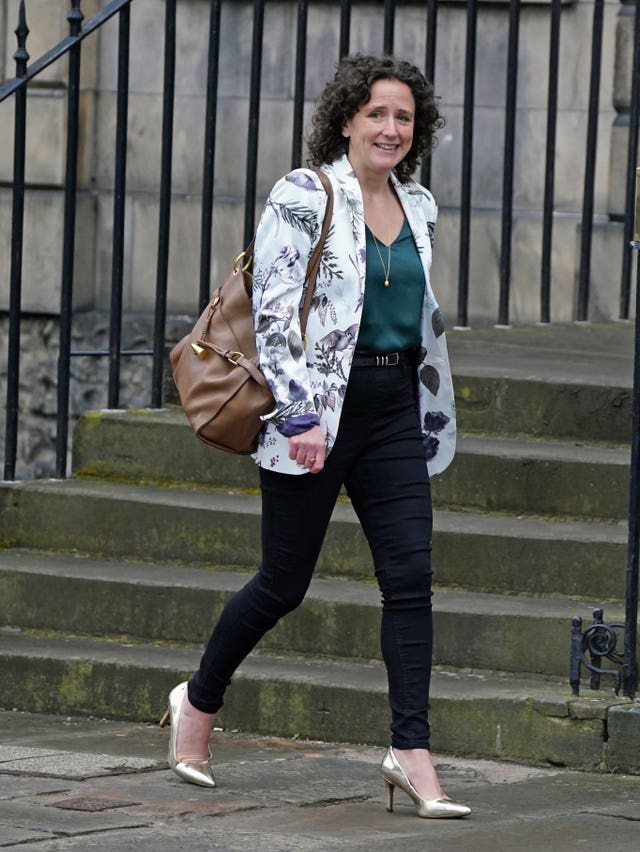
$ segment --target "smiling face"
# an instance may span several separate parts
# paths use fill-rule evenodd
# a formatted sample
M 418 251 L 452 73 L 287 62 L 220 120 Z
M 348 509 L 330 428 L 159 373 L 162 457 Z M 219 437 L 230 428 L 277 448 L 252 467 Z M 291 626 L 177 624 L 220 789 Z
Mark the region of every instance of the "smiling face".
M 353 169 L 359 177 L 387 174 L 402 161 L 411 148 L 413 137 L 415 110 L 415 102 L 412 92 L 406 84 L 394 79 L 380 79 L 371 86 L 369 101 L 361 106 L 356 114 L 344 124 L 342 134 L 349 140 L 348 157 Z

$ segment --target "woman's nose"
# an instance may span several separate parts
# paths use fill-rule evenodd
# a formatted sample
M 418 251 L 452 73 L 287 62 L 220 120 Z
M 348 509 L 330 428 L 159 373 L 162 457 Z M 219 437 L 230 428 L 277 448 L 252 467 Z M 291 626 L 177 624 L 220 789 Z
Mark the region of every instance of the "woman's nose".
M 397 129 L 396 120 L 391 116 L 386 119 L 384 126 L 383 131 L 386 135 L 395 136 L 397 133 Z

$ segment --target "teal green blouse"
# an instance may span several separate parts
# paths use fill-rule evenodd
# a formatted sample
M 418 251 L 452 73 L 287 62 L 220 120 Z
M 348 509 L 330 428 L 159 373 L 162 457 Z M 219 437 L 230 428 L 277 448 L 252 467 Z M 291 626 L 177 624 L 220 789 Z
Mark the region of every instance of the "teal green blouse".
M 379 256 L 372 232 L 366 226 L 366 278 L 365 295 L 356 353 L 361 354 L 375 354 L 401 351 L 417 346 L 420 341 L 420 322 L 425 283 L 423 267 L 406 217 L 401 230 L 391 247 L 391 258 L 388 288 L 384 286 L 388 248 L 378 240 Z

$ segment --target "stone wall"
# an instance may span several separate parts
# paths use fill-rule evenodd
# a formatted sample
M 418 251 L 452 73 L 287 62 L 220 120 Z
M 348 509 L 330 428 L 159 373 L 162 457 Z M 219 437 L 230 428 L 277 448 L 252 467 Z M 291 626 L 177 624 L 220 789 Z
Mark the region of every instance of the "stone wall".
M 24 318 L 22 323 L 19 395 L 19 417 L 17 478 L 46 478 L 52 476 L 55 469 L 55 455 L 57 412 L 57 367 L 59 347 L 59 321 L 54 315 Z M 79 416 L 87 410 L 107 408 L 108 398 L 109 362 L 107 357 L 76 356 L 71 359 L 69 445 L 72 439 L 73 428 Z M 120 407 L 125 408 L 149 407 L 151 400 L 151 356 L 124 357 L 121 362 L 121 389 Z M 109 349 L 109 316 L 102 311 L 80 312 L 74 320 L 72 350 Z M 125 318 L 122 331 L 123 349 L 148 349 L 153 347 L 153 319 L 149 315 L 129 313 Z M 4 448 L 7 375 L 8 319 L 0 315 L 0 399 L 4 402 L 0 407 L 0 459 Z M 171 318 L 167 326 L 167 349 L 186 333 L 191 324 L 186 318 Z M 165 398 L 175 398 L 175 391 L 167 362 L 165 376 Z

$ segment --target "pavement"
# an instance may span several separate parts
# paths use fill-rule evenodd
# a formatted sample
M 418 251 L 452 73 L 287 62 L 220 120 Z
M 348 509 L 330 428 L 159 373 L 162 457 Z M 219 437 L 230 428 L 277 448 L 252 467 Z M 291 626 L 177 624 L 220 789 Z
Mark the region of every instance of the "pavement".
M 0 848 L 38 850 L 131 850 L 146 852 L 217 850 L 221 852 L 304 852 L 308 850 L 392 850 L 396 852 L 466 850 L 477 852 L 526 849 L 530 852 L 638 849 L 640 833 L 640 777 L 581 773 L 553 768 L 434 756 L 446 792 L 473 807 L 472 816 L 462 820 L 419 820 L 409 799 L 397 790 L 395 813 L 386 813 L 384 786 L 378 770 L 382 748 L 246 736 L 216 729 L 211 737 L 217 788 L 209 790 L 184 783 L 168 769 L 165 761 L 168 731 L 155 725 L 0 711 Z

